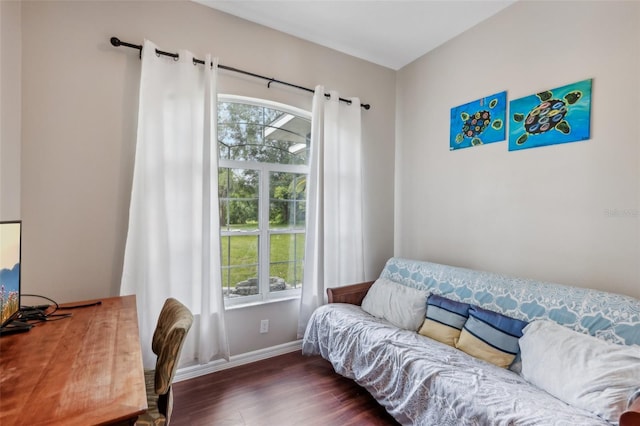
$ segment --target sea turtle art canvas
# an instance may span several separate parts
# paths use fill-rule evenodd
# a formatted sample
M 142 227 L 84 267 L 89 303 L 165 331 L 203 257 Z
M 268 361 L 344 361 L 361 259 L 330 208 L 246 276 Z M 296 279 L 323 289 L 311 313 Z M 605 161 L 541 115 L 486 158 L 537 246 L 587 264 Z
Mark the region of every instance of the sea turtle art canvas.
M 450 128 L 450 150 L 453 150 L 486 144 L 505 140 L 506 136 L 504 123 L 506 118 L 506 90 L 451 109 Z
M 510 101 L 509 112 L 509 151 L 517 150 L 570 142 L 586 140 L 590 138 L 590 119 L 592 79 L 582 81 Z

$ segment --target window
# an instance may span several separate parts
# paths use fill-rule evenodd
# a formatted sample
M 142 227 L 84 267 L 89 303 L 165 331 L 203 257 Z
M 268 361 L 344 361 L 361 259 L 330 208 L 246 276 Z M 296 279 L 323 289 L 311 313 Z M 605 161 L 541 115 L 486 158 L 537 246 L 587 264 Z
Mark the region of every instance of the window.
M 219 185 L 222 267 L 222 279 L 226 305 L 250 303 L 299 295 L 302 283 L 305 239 L 306 187 L 311 124 L 309 112 L 279 104 L 241 97 L 219 95 L 218 105 Z

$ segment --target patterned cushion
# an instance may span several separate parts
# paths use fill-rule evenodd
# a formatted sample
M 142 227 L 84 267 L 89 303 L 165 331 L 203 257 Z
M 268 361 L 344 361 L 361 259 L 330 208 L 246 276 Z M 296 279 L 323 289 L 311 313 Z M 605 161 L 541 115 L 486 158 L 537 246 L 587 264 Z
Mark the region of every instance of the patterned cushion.
M 167 393 L 173 379 L 176 370 L 179 357 L 184 341 L 193 321 L 193 316 L 189 310 L 181 303 L 175 299 L 169 298 L 164 304 L 154 338 L 156 333 L 159 334 L 157 358 L 155 373 L 155 392 L 159 395 Z
M 464 326 L 456 345 L 457 348 L 473 356 L 501 367 L 507 368 L 514 360 L 519 350 L 518 340 L 522 335 L 522 330 L 528 323 L 474 306 L 469 309 L 469 317 Z
M 136 426 L 163 426 L 167 424 L 167 417 L 158 410 L 158 395 L 155 394 L 155 370 L 145 370 L 145 382 L 147 393 L 147 400 L 148 408 L 147 412 L 139 416 L 136 422 Z
M 441 296 L 431 294 L 427 301 L 427 308 L 425 321 L 419 331 L 420 334 L 446 344 L 450 346 L 454 346 L 468 317 L 469 304 L 454 301 Z
M 165 302 L 160 314 L 152 342 L 152 350 L 157 354 L 156 369 L 145 371 L 145 379 L 147 394 L 148 411 L 137 420 L 136 425 L 162 425 L 169 424 L 173 405 L 171 386 L 185 338 L 193 322 L 193 316 L 186 306 L 175 299 L 169 298 Z

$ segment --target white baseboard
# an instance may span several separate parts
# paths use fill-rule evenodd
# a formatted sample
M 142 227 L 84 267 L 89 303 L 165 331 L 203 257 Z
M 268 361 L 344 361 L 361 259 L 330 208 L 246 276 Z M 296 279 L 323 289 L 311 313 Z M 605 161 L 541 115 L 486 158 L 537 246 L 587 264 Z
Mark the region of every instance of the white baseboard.
M 242 354 L 231 356 L 229 361 L 223 360 L 216 360 L 204 365 L 197 365 L 184 367 L 177 370 L 173 381 L 178 382 L 231 368 L 288 353 L 301 350 L 301 340 L 291 342 Z

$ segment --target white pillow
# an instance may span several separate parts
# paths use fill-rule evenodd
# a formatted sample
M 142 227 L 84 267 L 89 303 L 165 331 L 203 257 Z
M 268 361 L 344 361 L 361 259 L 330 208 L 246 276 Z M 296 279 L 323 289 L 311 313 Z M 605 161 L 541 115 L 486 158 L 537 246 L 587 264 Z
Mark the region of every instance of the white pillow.
M 427 291 L 420 290 L 405 286 L 384 278 L 378 278 L 370 288 L 364 298 L 361 305 L 363 310 L 374 316 L 385 319 L 397 327 L 409 330 L 416 331 L 424 321 L 426 312 L 426 300 L 429 294 Z
M 613 344 L 594 337 L 571 330 L 554 322 L 545 320 L 536 320 L 526 326 L 519 341 L 521 351 L 522 367 L 521 375 L 530 382 L 569 404 L 589 411 L 613 423 L 617 423 L 621 413 L 626 410 L 629 396 L 640 387 L 640 346 L 634 345 L 629 346 Z

